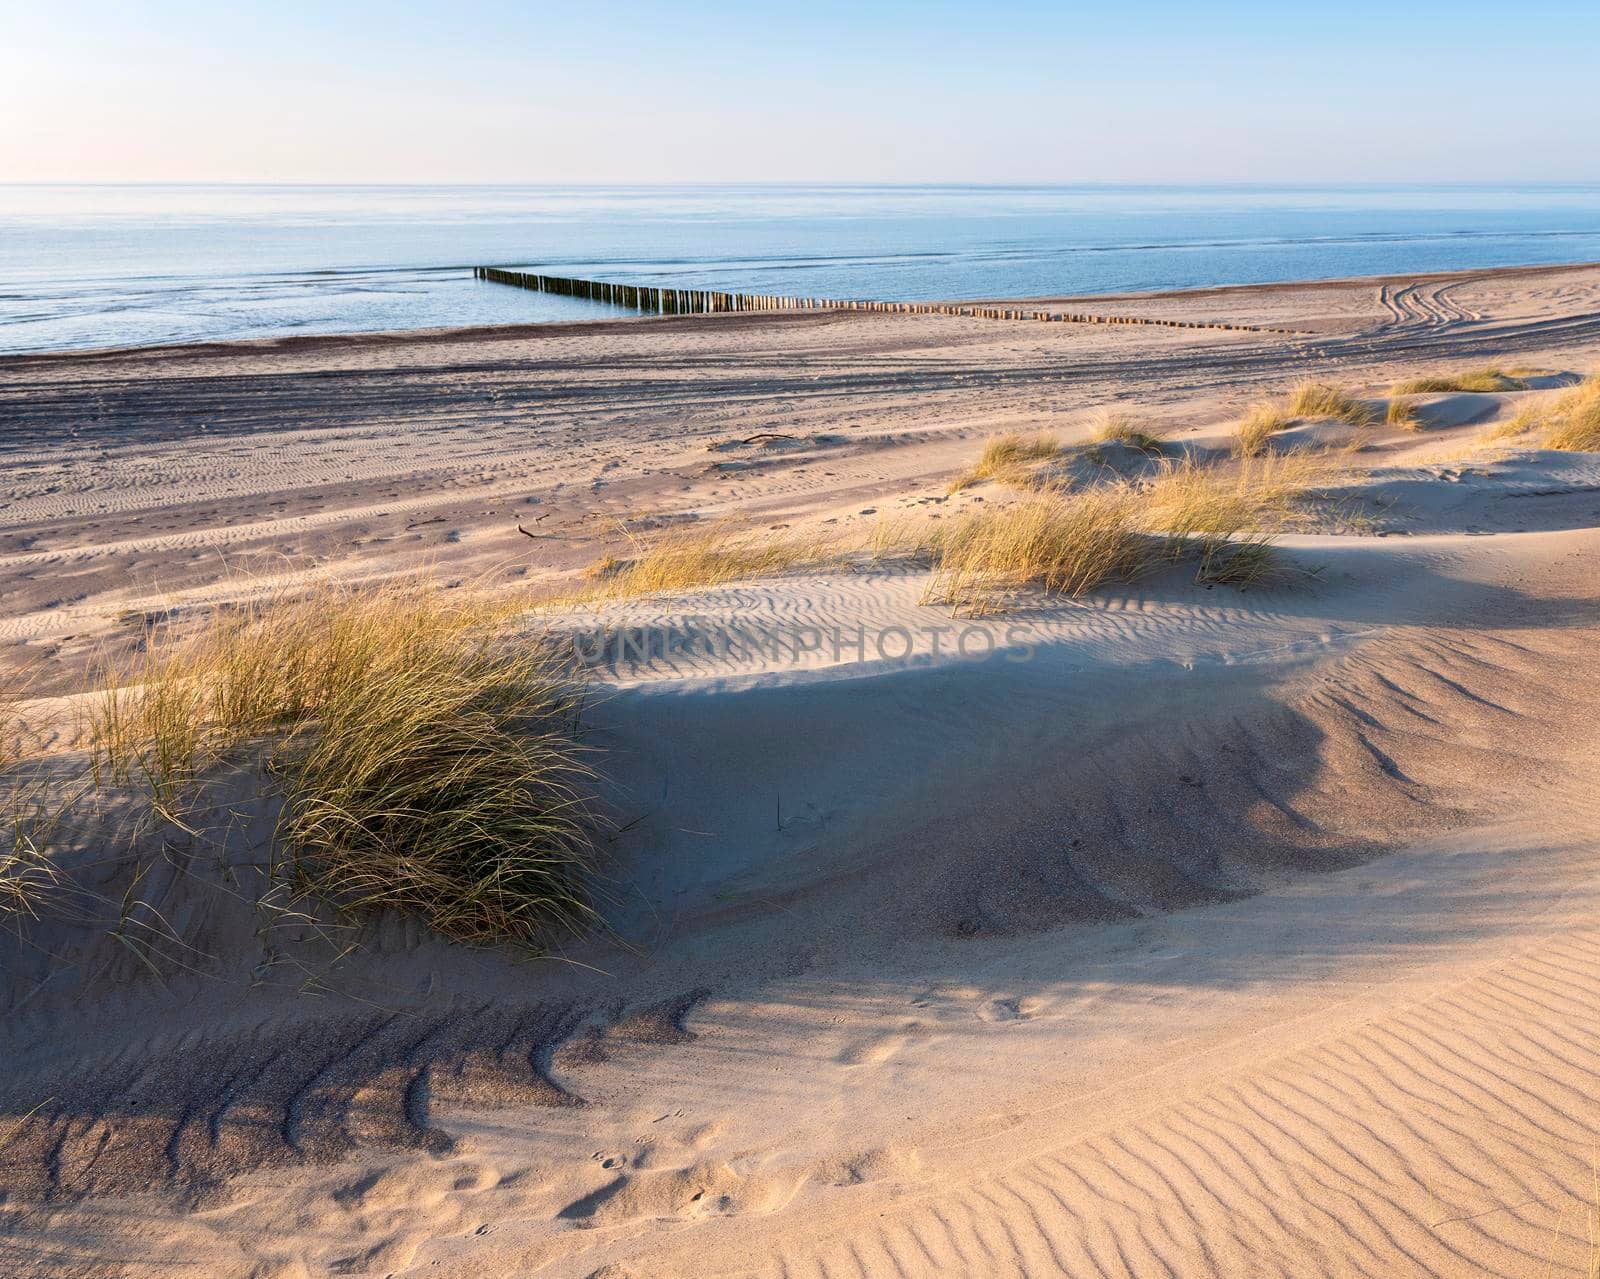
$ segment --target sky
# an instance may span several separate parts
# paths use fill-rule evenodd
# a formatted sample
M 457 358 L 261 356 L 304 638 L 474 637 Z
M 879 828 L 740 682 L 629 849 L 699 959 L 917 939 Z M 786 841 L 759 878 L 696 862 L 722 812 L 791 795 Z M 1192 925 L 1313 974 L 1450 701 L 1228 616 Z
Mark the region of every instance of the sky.
M 0 182 L 934 182 L 1023 183 L 1600 181 L 1600 4 L 1526 0 L 1521 4 L 1243 2 L 956 3 L 786 0 L 780 3 L 458 0 L 454 3 L 118 0 L 0 0 Z

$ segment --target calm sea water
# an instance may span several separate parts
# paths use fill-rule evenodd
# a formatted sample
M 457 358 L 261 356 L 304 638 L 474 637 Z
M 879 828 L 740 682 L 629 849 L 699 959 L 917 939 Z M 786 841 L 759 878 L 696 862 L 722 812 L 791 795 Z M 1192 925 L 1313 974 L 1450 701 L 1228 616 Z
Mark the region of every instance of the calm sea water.
M 473 280 L 464 268 L 481 263 L 545 268 L 557 274 L 757 292 L 912 300 L 1109 292 L 1600 259 L 1600 185 L 1323 188 L 1048 187 L 1044 188 L 754 186 L 664 187 L 0 186 L 0 351 L 9 352 L 596 317 L 610 311 L 599 304 L 539 295 Z

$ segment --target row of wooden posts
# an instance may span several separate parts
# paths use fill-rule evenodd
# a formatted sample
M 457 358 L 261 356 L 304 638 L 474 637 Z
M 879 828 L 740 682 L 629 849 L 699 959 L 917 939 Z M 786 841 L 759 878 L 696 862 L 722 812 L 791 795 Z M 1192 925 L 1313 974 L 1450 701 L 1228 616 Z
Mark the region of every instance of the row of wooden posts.
M 506 270 L 501 268 L 477 267 L 474 271 L 476 278 L 547 293 L 584 298 L 649 313 L 678 314 L 772 310 L 809 310 L 834 309 L 847 304 L 825 299 L 772 295 L 740 294 L 706 290 L 641 286 Z
M 1147 326 L 1261 332 L 1294 332 L 1249 325 L 989 307 L 943 303 L 861 301 L 640 286 L 480 266 L 474 268 L 475 278 L 546 293 L 584 298 L 653 314 L 680 314 L 790 310 L 840 310 L 908 314 L 931 314 L 1009 320 Z

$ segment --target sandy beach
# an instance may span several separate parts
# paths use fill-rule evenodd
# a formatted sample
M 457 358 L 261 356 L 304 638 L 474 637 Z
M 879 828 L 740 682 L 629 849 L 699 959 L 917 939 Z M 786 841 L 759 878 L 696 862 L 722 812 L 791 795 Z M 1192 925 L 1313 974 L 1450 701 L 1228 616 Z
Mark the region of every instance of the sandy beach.
M 526 600 L 524 624 L 575 644 L 590 688 L 581 719 L 604 818 L 598 926 L 545 957 L 454 943 L 395 913 L 333 935 L 247 887 L 271 826 L 266 801 L 243 793 L 155 847 L 108 805 L 68 843 L 110 908 L 13 915 L 0 935 L 0 1272 L 7 1275 L 627 1277 L 1013 1275 L 1547 1276 L 1591 1274 L 1600 1057 L 1600 453 L 1552 449 L 1506 426 L 1600 371 L 1600 266 L 1534 268 L 1036 302 L 1284 333 L 829 312 L 690 316 L 0 358 L 0 663 L 26 677 L 23 754 L 47 770 L 73 755 L 83 686 L 99 663 L 137 652 L 153 621 L 183 623 L 320 582 L 368 583 L 424 571 L 449 587 Z M 1175 564 L 1074 597 L 1022 589 L 982 617 L 929 600 L 927 558 L 866 550 L 1017 501 L 1017 484 L 956 481 L 996 435 L 1050 433 L 1052 460 L 1081 488 L 1108 411 L 1130 414 L 1159 441 L 1143 452 L 1101 442 L 1093 475 L 1141 483 L 1160 459 L 1229 462 L 1239 419 L 1312 379 L 1372 407 L 1369 425 L 1293 416 L 1270 447 L 1320 459 L 1314 501 L 1271 539 L 1281 573 L 1243 590 Z M 836 547 L 788 570 L 662 594 L 592 599 L 595 563 L 689 528 Z M 1392 393 L 1393 383 L 1493 366 L 1516 388 Z

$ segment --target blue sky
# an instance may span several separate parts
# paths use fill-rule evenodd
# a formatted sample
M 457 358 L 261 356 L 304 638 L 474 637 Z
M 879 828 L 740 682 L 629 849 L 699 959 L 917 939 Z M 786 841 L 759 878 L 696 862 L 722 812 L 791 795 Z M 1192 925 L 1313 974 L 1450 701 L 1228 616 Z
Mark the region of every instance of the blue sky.
M 821 181 L 880 182 L 1592 181 L 1600 179 L 1600 4 L 1484 4 L 1100 3 L 611 3 L 210 3 L 0 0 L 0 181 Z

